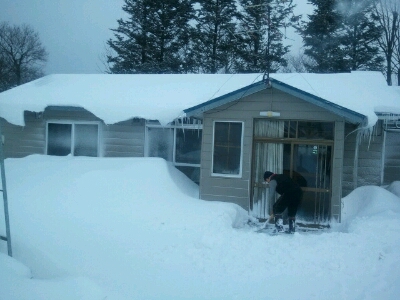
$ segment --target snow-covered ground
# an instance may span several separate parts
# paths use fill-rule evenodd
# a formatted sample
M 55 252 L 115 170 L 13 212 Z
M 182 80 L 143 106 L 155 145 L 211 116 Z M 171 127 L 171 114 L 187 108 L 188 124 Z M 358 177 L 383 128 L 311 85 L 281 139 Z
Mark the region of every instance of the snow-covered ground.
M 395 182 L 386 189 L 372 186 L 358 188 L 343 200 L 344 221 L 333 226 L 332 231 L 315 234 L 299 233 L 292 235 L 272 236 L 254 232 L 254 228 L 247 225 L 247 212 L 234 204 L 197 200 L 198 187 L 165 161 L 157 158 L 91 158 L 57 157 L 33 155 L 22 159 L 6 159 L 6 168 L 13 250 L 14 258 L 6 256 L 6 243 L 0 240 L 0 300 L 69 299 L 108 300 L 123 299 L 320 299 L 400 299 L 400 182 Z M 3 214 L 0 210 L 0 234 L 5 234 Z

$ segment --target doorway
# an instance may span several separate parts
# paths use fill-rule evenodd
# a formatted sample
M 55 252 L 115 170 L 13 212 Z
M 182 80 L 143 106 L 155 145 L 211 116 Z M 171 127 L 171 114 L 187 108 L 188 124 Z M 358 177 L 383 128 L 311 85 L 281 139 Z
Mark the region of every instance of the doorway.
M 272 207 L 276 199 L 269 201 L 269 189 L 263 178 L 263 173 L 268 170 L 278 174 L 282 173 L 288 175 L 302 187 L 304 193 L 303 200 L 297 215 L 298 219 L 317 224 L 323 224 L 329 222 L 330 217 L 331 197 L 331 166 L 333 143 L 333 124 L 321 122 L 275 121 L 261 120 L 255 120 L 253 144 L 252 183 L 252 191 L 250 205 L 251 214 L 261 220 L 267 219 L 272 212 Z M 306 138 L 298 129 L 306 129 L 309 133 L 314 132 Z M 332 130 L 332 134 L 327 133 Z

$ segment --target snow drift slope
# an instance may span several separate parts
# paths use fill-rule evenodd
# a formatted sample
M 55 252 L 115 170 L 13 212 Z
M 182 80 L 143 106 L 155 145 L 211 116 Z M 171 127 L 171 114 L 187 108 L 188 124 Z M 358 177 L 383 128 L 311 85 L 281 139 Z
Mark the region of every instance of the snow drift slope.
M 369 187 L 357 189 L 344 200 L 344 209 L 354 208 L 344 228 L 339 226 L 330 232 L 315 235 L 298 234 L 273 237 L 255 232 L 244 224 L 248 214 L 235 204 L 201 201 L 192 196 L 198 193 L 196 186 L 162 159 L 150 158 L 85 158 L 37 156 L 20 159 L 6 159 L 6 167 L 10 205 L 10 215 L 14 257 L 28 267 L 31 272 L 20 266 L 10 266 L 10 260 L 0 255 L 0 276 L 1 296 L 8 295 L 7 300 L 58 299 L 112 300 L 119 299 L 279 299 L 283 297 L 290 299 L 398 299 L 400 295 L 400 262 L 398 251 L 400 244 L 400 198 L 382 188 Z M 16 283 L 21 287 L 14 296 Z

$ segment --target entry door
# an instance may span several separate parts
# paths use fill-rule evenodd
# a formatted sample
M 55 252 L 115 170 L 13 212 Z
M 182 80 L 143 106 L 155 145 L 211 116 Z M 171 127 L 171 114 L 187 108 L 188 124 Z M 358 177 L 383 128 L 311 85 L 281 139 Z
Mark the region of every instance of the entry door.
M 290 171 L 291 176 L 302 188 L 304 193 L 302 203 L 298 213 L 299 218 L 319 224 L 329 221 L 330 217 L 331 181 L 331 161 L 332 145 L 294 144 L 292 147 L 292 156 L 293 162 Z
M 272 212 L 272 207 L 273 203 L 268 202 L 269 190 L 268 185 L 264 183 L 263 174 L 266 170 L 276 173 L 282 173 L 286 174 L 295 180 L 302 188 L 304 192 L 303 201 L 298 213 L 298 218 L 307 221 L 319 224 L 329 221 L 330 215 L 331 183 L 331 154 L 332 146 L 321 144 L 310 144 L 305 141 L 301 142 L 297 142 L 280 143 L 258 142 L 254 143 L 252 178 L 253 191 L 250 206 L 250 210 L 252 215 L 260 219 L 266 219 Z

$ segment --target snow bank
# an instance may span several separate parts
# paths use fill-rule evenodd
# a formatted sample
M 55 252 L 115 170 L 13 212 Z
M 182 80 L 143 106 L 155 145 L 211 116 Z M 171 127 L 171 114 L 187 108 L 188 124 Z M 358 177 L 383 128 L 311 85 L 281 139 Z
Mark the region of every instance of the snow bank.
M 0 253 L 0 263 L 1 269 L 0 273 L 1 293 L 1 299 L 35 300 L 46 299 L 68 299 L 97 300 L 104 299 L 108 296 L 102 291 L 100 287 L 91 280 L 87 278 L 83 278 L 79 277 L 47 280 L 38 280 L 32 279 L 31 271 L 27 267 L 16 260 Z
M 399 200 L 395 195 L 382 188 L 369 187 L 357 189 L 343 200 L 348 222 L 346 230 L 335 230 L 314 234 L 298 233 L 273 237 L 254 232 L 254 228 L 244 224 L 248 217 L 247 212 L 235 204 L 204 201 L 190 195 L 198 195 L 198 187 L 160 158 L 109 158 L 57 157 L 34 155 L 20 159 L 6 159 L 6 168 L 14 258 L 29 268 L 25 267 L 4 255 L 0 255 L 0 297 L 9 300 L 55 299 L 60 300 L 189 299 L 193 300 L 276 299 L 284 298 L 303 300 L 354 299 L 400 299 L 400 258 L 398 254 L 400 225 Z M 1 243 L 0 252 L 6 253 L 5 243 Z
M 386 188 L 387 190 L 399 197 L 400 197 L 400 181 L 396 181 L 392 183 L 387 187 Z
M 393 193 L 381 187 L 373 186 L 364 186 L 356 189 L 347 196 L 342 199 L 342 221 L 340 226 L 343 230 L 347 230 L 353 221 L 357 218 L 372 218 L 372 217 L 390 212 L 400 213 L 400 198 Z M 393 189 L 398 188 L 398 184 L 394 184 Z

